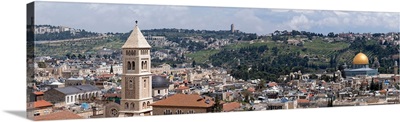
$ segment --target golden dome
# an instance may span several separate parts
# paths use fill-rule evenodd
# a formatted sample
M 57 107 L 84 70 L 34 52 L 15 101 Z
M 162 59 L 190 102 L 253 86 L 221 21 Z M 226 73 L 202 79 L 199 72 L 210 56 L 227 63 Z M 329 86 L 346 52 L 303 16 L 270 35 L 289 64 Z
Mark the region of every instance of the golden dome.
M 365 54 L 360 52 L 360 53 L 357 54 L 353 59 L 353 64 L 360 65 L 365 65 L 369 64 L 369 62 L 368 58 Z

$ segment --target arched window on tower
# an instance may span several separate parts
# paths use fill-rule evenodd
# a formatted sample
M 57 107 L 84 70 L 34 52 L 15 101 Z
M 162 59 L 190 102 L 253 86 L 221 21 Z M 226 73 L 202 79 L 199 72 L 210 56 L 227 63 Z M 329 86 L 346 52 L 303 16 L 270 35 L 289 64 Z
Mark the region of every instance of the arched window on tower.
M 146 107 L 146 103 L 144 102 L 143 101 L 142 109 L 145 109 Z
M 132 70 L 135 70 L 135 63 L 136 62 L 132 61 Z
M 134 103 L 132 101 L 131 106 L 132 111 L 134 108 Z
M 127 69 L 127 70 L 131 70 L 131 64 L 128 60 L 127 66 L 128 64 Z
M 144 69 L 144 61 L 142 61 L 141 64 L 141 69 Z
M 129 108 L 129 103 L 125 103 L 125 109 L 128 110 Z
M 147 61 L 144 61 L 144 69 L 147 69 Z
M 148 100 L 147 105 L 148 108 L 150 106 L 150 102 Z

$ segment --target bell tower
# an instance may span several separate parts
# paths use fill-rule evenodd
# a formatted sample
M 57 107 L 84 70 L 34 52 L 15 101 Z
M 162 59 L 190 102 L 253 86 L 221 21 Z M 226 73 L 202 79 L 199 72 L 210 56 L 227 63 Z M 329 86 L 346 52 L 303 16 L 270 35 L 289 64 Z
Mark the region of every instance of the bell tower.
M 138 27 L 136 20 L 136 24 L 132 32 L 125 43 L 122 47 L 122 58 L 123 64 L 122 83 L 121 103 L 121 107 L 119 117 L 139 116 L 152 115 L 152 107 L 148 105 L 153 102 L 152 97 L 152 79 L 150 70 L 151 66 L 151 62 L 150 51 L 151 47 L 148 43 Z

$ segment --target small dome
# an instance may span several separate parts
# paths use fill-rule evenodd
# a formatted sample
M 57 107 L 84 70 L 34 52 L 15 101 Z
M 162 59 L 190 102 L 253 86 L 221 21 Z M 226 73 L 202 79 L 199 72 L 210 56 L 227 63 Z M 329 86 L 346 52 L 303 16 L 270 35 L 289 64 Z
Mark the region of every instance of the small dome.
M 152 76 L 152 88 L 168 88 L 170 83 L 168 82 L 165 76 L 159 76 L 155 75 L 157 76 Z
M 353 64 L 360 65 L 365 65 L 369 64 L 369 62 L 368 58 L 365 54 L 360 52 L 361 53 L 359 53 L 355 56 L 353 60 Z

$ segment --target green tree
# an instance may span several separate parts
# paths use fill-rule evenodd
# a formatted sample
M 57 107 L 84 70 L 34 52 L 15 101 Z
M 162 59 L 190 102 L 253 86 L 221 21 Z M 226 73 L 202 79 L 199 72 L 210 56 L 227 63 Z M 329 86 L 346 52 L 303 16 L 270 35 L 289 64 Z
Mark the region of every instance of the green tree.
M 333 96 L 331 96 L 330 98 L 329 96 L 328 106 L 326 107 L 333 107 Z
M 76 59 L 76 55 L 74 54 L 72 54 L 71 59 Z
M 258 84 L 259 85 L 257 85 L 259 90 L 261 90 L 265 88 L 266 81 L 265 80 L 261 80 Z
M 215 98 L 215 99 L 213 107 L 212 106 L 213 112 L 221 112 L 222 110 L 222 105 L 220 101 L 221 101 L 217 95 Z
M 369 90 L 375 90 L 375 83 L 373 81 L 370 83 Z
M 192 62 L 192 67 L 195 67 L 196 65 L 196 63 L 194 59 Z
M 313 79 L 318 79 L 318 76 L 316 74 L 312 74 L 308 76 L 310 77 L 308 78 Z
M 113 66 L 111 64 L 110 70 L 110 74 L 113 74 Z

